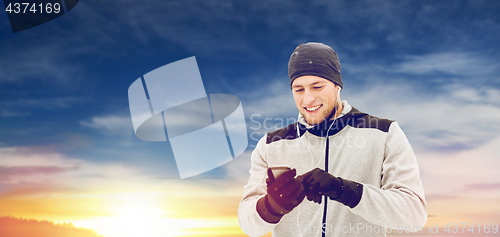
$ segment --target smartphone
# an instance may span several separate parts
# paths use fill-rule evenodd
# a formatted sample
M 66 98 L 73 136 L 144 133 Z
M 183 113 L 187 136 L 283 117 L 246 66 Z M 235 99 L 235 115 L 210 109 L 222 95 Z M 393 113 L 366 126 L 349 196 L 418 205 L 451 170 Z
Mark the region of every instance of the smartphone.
M 288 166 L 284 165 L 279 165 L 281 166 L 277 166 L 271 167 L 272 174 L 273 172 L 274 179 L 276 179 L 281 175 L 287 171 L 291 170 L 292 169 Z

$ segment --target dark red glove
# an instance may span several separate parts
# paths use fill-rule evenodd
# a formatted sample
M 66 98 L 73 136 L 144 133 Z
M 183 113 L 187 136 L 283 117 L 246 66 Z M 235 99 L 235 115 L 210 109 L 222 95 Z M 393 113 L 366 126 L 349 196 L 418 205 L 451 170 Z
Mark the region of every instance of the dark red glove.
M 342 181 L 338 178 L 323 170 L 319 168 L 316 168 L 302 175 L 303 179 L 303 184 L 305 188 L 305 192 L 308 200 L 313 201 L 320 204 L 322 200 L 322 196 L 327 194 L 330 198 L 334 199 L 338 198 L 341 194 L 342 190 Z
M 323 195 L 329 197 L 331 200 L 335 200 L 343 204 L 352 208 L 358 205 L 361 199 L 363 189 L 363 185 L 359 183 L 337 177 L 334 176 L 324 170 L 319 168 L 316 168 L 302 175 L 303 183 L 308 200 L 313 201 L 317 203 L 321 203 L 322 197 Z
M 304 192 L 303 180 L 301 176 L 294 178 L 297 170 L 293 169 L 285 172 L 276 179 L 274 179 L 271 169 L 268 169 L 268 179 L 266 179 L 267 187 L 267 195 L 258 200 L 257 205 L 257 210 L 262 218 L 269 223 L 278 223 L 281 217 L 291 211 L 302 202 L 306 194 Z

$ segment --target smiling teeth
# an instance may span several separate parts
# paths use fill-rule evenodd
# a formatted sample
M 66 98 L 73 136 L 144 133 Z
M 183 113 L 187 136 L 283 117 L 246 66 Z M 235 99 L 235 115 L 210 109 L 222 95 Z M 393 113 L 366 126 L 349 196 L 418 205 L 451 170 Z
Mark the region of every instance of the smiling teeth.
M 320 105 L 317 106 L 309 108 L 305 107 L 305 109 L 311 112 L 312 112 L 316 110 L 322 106 Z

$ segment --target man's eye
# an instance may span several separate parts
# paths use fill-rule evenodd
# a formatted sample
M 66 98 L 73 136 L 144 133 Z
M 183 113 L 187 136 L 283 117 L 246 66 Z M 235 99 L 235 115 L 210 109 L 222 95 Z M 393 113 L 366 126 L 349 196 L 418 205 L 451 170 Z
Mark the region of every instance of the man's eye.
M 320 87 L 312 87 L 315 89 L 320 89 L 324 87 L 322 86 L 318 86 Z
M 296 93 L 301 92 L 305 89 L 296 89 L 295 91 Z

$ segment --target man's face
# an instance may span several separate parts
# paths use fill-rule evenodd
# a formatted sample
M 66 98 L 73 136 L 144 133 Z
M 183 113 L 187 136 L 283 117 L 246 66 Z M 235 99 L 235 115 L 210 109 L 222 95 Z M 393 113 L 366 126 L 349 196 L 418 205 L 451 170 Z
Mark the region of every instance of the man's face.
M 294 99 L 297 107 L 299 111 L 308 123 L 312 125 L 320 123 L 326 119 L 332 112 L 337 102 L 337 92 L 338 86 L 332 82 L 323 78 L 316 76 L 303 76 L 297 78 L 293 81 L 292 88 Z

